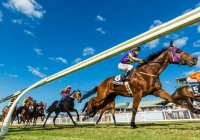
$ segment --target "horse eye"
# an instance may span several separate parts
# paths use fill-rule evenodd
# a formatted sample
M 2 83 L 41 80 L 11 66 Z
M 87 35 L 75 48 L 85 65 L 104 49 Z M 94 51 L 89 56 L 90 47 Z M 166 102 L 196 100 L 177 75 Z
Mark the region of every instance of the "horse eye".
M 176 53 L 180 53 L 181 51 L 182 50 L 178 49 L 177 48 Z

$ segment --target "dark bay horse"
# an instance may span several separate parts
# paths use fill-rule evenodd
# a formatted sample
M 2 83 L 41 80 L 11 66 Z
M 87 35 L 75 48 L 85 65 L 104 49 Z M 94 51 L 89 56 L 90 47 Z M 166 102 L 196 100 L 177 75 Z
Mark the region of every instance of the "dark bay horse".
M 66 112 L 72 121 L 74 125 L 76 125 L 75 121 L 74 121 L 70 112 L 74 112 L 75 111 L 77 115 L 77 119 L 79 122 L 79 116 L 78 112 L 74 107 L 74 100 L 77 99 L 79 103 L 83 100 L 81 98 L 81 94 L 80 90 L 76 90 L 78 91 L 73 91 L 69 97 L 62 102 L 62 107 L 59 107 L 58 109 L 57 104 L 60 102 L 58 101 L 53 102 L 51 106 L 49 106 L 49 107 L 46 111 L 48 114 L 43 126 L 44 128 L 46 123 L 46 122 L 51 114 L 52 114 L 54 111 L 56 115 L 55 116 L 53 120 L 54 124 L 54 126 L 56 126 L 55 123 L 55 121 L 58 116 L 60 112 Z
M 150 57 L 146 58 L 146 62 L 138 66 L 135 70 L 135 72 L 130 75 L 130 79 L 129 84 L 132 94 L 129 94 L 129 93 L 124 85 L 113 85 L 113 81 L 114 77 L 110 77 L 104 80 L 101 84 L 90 91 L 84 96 L 88 96 L 96 93 L 97 91 L 97 96 L 94 100 L 93 103 L 88 109 L 89 112 L 92 112 L 93 109 L 97 109 L 99 105 L 103 104 L 107 99 L 108 96 L 114 96 L 118 95 L 130 97 L 134 97 L 133 99 L 132 114 L 131 122 L 131 126 L 135 128 L 137 127 L 135 123 L 135 118 L 137 111 L 138 106 L 142 98 L 143 97 L 150 94 L 161 98 L 169 101 L 173 103 L 178 104 L 182 106 L 187 107 L 185 104 L 181 104 L 175 100 L 172 96 L 163 89 L 162 90 L 162 85 L 160 81 L 160 74 L 166 69 L 169 64 L 174 64 L 192 66 L 197 64 L 197 58 L 195 58 L 187 53 L 182 51 L 182 50 L 174 46 L 173 47 L 173 42 L 170 42 L 170 44 L 169 48 L 162 49 L 162 50 L 149 56 Z M 190 110 L 193 112 L 196 110 Z
M 47 104 L 43 104 L 41 105 L 37 104 L 37 106 L 33 116 L 33 125 L 37 125 L 36 124 L 38 117 L 41 117 L 41 121 L 43 121 L 45 116 L 44 111 L 45 113 L 46 105 Z
M 83 121 L 88 118 L 90 117 L 94 117 L 95 116 L 97 112 L 96 111 L 100 110 L 100 115 L 96 123 L 96 125 L 98 124 L 102 117 L 102 115 L 106 112 L 104 111 L 110 110 L 111 113 L 113 118 L 114 123 L 116 126 L 115 111 L 115 96 L 111 96 L 111 99 L 110 97 L 108 104 L 107 102 L 103 102 L 105 103 L 99 106 L 98 105 L 98 110 L 97 108 L 95 112 L 95 109 L 93 113 L 92 111 L 89 115 L 87 108 L 88 107 L 90 107 L 93 103 L 93 102 L 95 99 L 95 97 L 91 98 L 88 102 L 87 101 L 83 109 L 82 108 L 82 112 L 85 112 L 85 117 L 84 115 Z

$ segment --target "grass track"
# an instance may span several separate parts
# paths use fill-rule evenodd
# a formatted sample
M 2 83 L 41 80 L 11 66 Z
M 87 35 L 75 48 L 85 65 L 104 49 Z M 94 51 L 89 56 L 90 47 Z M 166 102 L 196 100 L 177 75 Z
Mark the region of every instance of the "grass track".
M 45 129 L 41 125 L 37 126 L 14 126 L 10 127 L 8 134 L 4 137 L 0 137 L 0 139 L 11 140 L 115 140 L 134 140 L 132 139 L 141 140 L 169 140 L 173 139 L 178 140 L 200 140 L 200 121 L 183 121 L 181 122 L 163 122 L 141 123 L 137 123 L 139 128 L 135 129 L 131 128 L 128 123 L 121 123 L 116 126 L 112 124 L 102 124 L 95 126 L 92 124 L 80 124 L 79 126 L 75 127 L 71 125 L 58 125 L 57 127 L 53 127 L 53 125 L 47 125 Z

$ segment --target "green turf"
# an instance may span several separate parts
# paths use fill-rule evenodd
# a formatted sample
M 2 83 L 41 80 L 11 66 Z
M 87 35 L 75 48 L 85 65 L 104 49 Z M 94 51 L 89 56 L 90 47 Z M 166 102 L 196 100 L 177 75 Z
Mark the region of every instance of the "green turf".
M 187 139 L 190 140 L 195 140 L 200 139 L 200 121 L 186 121 L 188 122 L 182 121 L 184 122 L 166 122 L 144 123 L 139 123 L 137 129 L 132 129 L 128 123 L 121 123 L 116 126 L 112 124 L 102 124 L 95 126 L 92 124 L 83 124 L 76 127 L 69 125 L 58 125 L 57 127 L 53 127 L 53 125 L 47 125 L 46 129 L 41 126 L 14 126 L 10 127 L 8 134 L 4 137 L 0 137 L 0 139 L 17 140 L 115 140 L 113 139 L 120 140 L 122 139 L 127 140 L 131 140 L 135 139 L 140 140 L 172 140 L 170 139 L 183 140 Z

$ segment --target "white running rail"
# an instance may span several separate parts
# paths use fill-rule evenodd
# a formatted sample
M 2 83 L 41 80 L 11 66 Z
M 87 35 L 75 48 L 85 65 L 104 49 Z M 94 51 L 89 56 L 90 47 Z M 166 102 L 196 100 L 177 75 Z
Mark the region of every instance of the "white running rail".
M 0 136 L 1 136 L 5 135 L 8 131 L 12 113 L 13 113 L 15 107 L 19 101 L 22 97 L 24 95 L 29 91 L 33 89 L 48 83 L 62 77 L 79 70 L 104 60 L 121 53 L 130 49 L 134 47 L 139 46 L 146 43 L 163 36 L 172 32 L 183 28 L 192 24 L 196 23 L 200 21 L 200 7 L 199 7 L 187 13 L 167 22 L 150 30 L 139 35 L 131 39 L 113 47 L 88 59 L 81 62 L 68 68 L 61 71 L 55 74 L 43 79 L 27 88 L 22 91 L 12 105 L 6 117 L 1 129 Z

